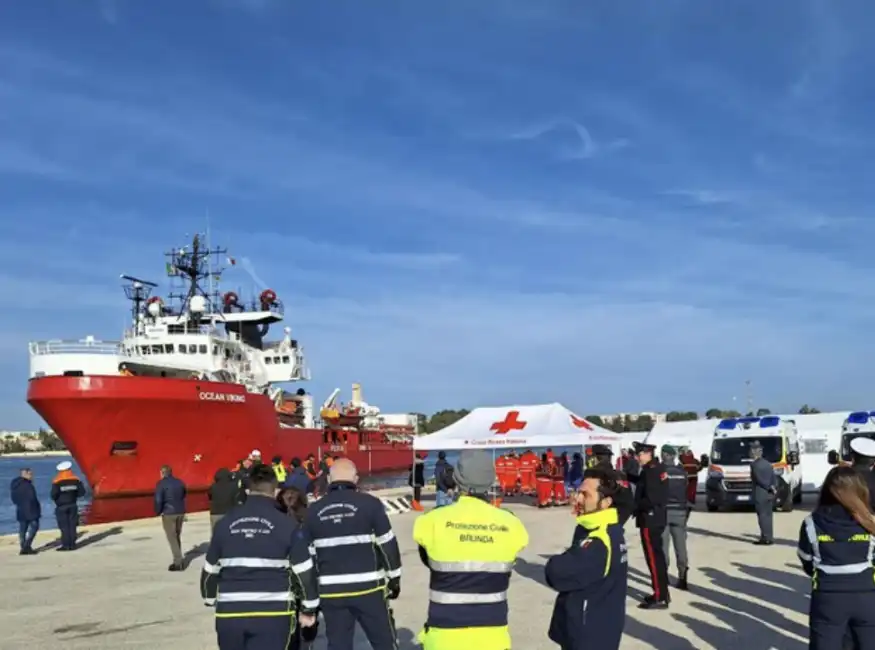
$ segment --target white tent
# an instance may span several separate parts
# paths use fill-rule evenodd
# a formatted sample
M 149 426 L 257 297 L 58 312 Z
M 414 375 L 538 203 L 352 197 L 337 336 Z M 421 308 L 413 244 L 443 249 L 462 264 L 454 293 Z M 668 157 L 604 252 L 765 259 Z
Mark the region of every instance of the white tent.
M 434 433 L 416 438 L 414 442 L 414 449 L 428 451 L 479 448 L 511 448 L 509 449 L 583 446 L 593 444 L 605 444 L 611 446 L 617 454 L 623 437 L 608 430 L 595 426 L 558 403 L 539 405 L 478 408 L 457 422 Z

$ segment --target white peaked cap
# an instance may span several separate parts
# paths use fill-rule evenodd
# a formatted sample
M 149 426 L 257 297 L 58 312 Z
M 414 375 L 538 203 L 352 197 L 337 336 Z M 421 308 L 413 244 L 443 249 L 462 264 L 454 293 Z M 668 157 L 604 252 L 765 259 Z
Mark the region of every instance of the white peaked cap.
M 255 449 L 250 453 L 250 457 L 261 457 L 261 453 L 260 450 L 256 449 Z
M 70 470 L 72 467 L 72 463 L 69 461 L 61 461 L 56 467 L 57 470 L 60 471 Z
M 875 458 L 875 441 L 867 437 L 858 437 L 851 440 L 850 447 L 852 451 L 862 456 L 873 458 Z

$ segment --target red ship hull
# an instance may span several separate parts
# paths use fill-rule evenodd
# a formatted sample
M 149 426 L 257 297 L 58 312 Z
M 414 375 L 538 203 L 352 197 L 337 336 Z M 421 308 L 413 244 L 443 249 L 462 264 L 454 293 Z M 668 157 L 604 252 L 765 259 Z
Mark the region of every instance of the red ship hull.
M 352 433 L 347 445 L 333 446 L 325 444 L 322 429 L 280 428 L 273 402 L 267 396 L 250 393 L 237 384 L 157 377 L 89 376 L 50 376 L 31 379 L 26 400 L 63 441 L 90 483 L 95 499 L 152 495 L 162 465 L 169 465 L 192 493 L 207 490 L 218 467 L 232 467 L 256 448 L 266 460 L 278 454 L 287 462 L 293 457 L 305 458 L 309 454 L 338 453 L 355 461 L 362 475 L 403 470 L 411 465 L 411 445 L 385 443 L 377 432 Z

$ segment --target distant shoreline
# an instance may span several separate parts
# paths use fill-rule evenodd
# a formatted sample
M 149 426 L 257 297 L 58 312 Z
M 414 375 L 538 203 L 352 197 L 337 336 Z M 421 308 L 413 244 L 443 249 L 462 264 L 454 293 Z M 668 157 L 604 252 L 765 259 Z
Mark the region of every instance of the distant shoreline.
M 32 451 L 28 452 L 20 452 L 4 453 L 0 454 L 0 459 L 5 458 L 29 458 L 52 457 L 72 456 L 69 451 Z

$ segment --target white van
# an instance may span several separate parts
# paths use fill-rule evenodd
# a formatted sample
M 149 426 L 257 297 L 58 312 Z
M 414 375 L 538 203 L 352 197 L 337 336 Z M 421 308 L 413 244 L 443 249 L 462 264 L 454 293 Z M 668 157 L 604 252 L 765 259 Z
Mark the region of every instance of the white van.
M 867 437 L 875 440 L 875 411 L 858 411 L 850 413 L 842 425 L 838 450 L 833 449 L 828 454 L 828 461 L 830 465 L 836 465 L 842 463 L 850 463 L 852 459 L 850 444 L 853 439 L 861 437 Z
M 797 426 L 793 420 L 779 416 L 770 415 L 761 417 L 740 417 L 721 420 L 715 429 L 706 484 L 706 503 L 708 510 L 713 512 L 724 506 L 751 504 L 753 486 L 750 473 L 750 466 L 753 460 L 750 451 L 751 443 L 758 442 L 762 445 L 764 458 L 774 465 L 778 480 L 777 507 L 786 512 L 792 511 L 794 505 L 801 502 L 802 494 L 801 446 Z

